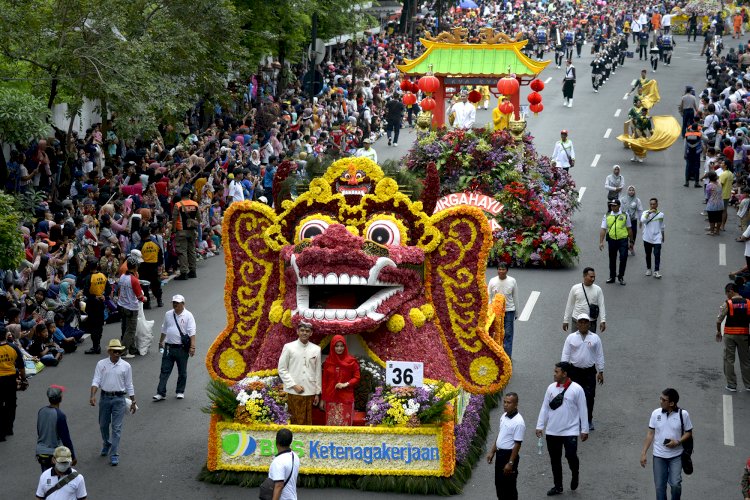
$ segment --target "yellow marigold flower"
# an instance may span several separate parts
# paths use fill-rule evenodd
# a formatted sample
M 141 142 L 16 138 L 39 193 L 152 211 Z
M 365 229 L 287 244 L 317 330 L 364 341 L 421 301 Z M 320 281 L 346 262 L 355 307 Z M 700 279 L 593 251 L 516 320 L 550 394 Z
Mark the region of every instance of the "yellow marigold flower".
M 240 353 L 234 349 L 228 349 L 220 355 L 219 366 L 225 376 L 232 379 L 238 378 L 246 372 L 246 364 Z
M 398 333 L 402 331 L 405 326 L 405 320 L 403 316 L 399 314 L 393 314 L 389 319 L 386 324 L 388 330 L 393 333 Z
M 488 385 L 492 383 L 497 379 L 499 372 L 499 368 L 492 359 L 486 356 L 482 356 L 475 359 L 470 365 L 470 374 L 473 381 L 480 385 Z
M 409 313 L 410 318 L 415 327 L 420 328 L 425 324 L 426 320 L 425 314 L 418 308 L 412 308 Z
M 275 300 L 272 305 L 269 312 L 269 318 L 272 323 L 279 323 L 282 319 L 284 312 L 281 300 Z
M 424 315 L 427 321 L 431 321 L 435 316 L 435 312 L 434 307 L 430 304 L 424 304 L 419 308 Z

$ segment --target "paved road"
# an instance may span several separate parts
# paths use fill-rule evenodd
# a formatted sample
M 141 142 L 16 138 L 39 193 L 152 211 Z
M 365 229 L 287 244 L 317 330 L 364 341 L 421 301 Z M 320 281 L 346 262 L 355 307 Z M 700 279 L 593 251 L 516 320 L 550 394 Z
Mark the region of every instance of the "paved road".
M 573 496 L 582 499 L 653 499 L 652 466 L 642 469 L 637 463 L 650 412 L 658 406 L 659 391 L 668 386 L 678 388 L 695 425 L 695 474 L 683 480 L 683 499 L 737 498 L 740 476 L 750 442 L 746 434 L 737 432 L 727 446 L 725 422 L 739 429 L 750 411 L 750 392 L 741 392 L 727 397 L 734 413 L 726 413 L 720 346 L 713 340 L 715 315 L 729 271 L 742 264 L 742 246 L 733 241 L 737 231 L 733 226 L 720 238 L 705 237 L 700 191 L 682 187 L 683 165 L 680 143 L 666 152 L 651 154 L 645 164 L 630 164 L 628 151 L 615 139 L 631 101 L 622 98 L 644 64 L 631 60 L 595 95 L 588 82 L 589 56 L 575 61 L 580 75 L 573 109 L 562 108 L 559 84 L 563 72 L 550 67 L 541 78 L 553 77 L 543 93 L 545 112 L 530 119 L 530 129 L 541 152 L 549 154 L 561 128 L 568 128 L 576 149 L 577 165 L 572 172 L 579 187 L 586 187 L 580 211 L 575 215 L 576 235 L 582 251 L 579 267 L 567 271 L 511 270 L 519 282 L 522 308 L 533 290 L 541 293 L 528 321 L 516 325 L 514 375 L 507 389 L 520 393 L 520 409 L 528 428 L 521 462 L 519 487 L 522 498 L 542 498 L 552 482 L 547 455 L 537 455 L 533 431 L 544 389 L 551 380 L 553 362 L 558 361 L 564 337 L 559 326 L 569 287 L 579 280 L 583 266 L 595 266 L 606 297 L 609 327 L 603 338 L 607 360 L 606 385 L 597 392 L 596 429 L 581 447 L 581 487 Z M 203 388 L 208 379 L 202 358 L 190 360 L 187 396 L 182 402 L 174 399 L 175 374 L 170 382 L 168 401 L 152 404 L 160 365 L 157 353 L 132 360 L 140 412 L 126 418 L 119 467 L 113 469 L 98 454 L 100 444 L 95 409 L 88 405 L 88 389 L 96 359 L 78 353 L 67 357 L 59 367 L 48 369 L 34 379 L 30 390 L 21 395 L 15 435 L 0 445 L 7 499 L 32 495 L 39 472 L 34 457 L 35 411 L 45 404 L 44 389 L 55 382 L 68 387 L 62 407 L 68 416 L 79 457 L 79 468 L 86 478 L 91 498 L 233 498 L 257 494 L 246 489 L 208 485 L 193 480 L 205 461 L 207 418 L 199 409 L 208 403 Z M 667 239 L 663 253 L 663 280 L 644 277 L 643 250 L 628 261 L 627 286 L 605 285 L 607 256 L 597 250 L 598 228 L 605 206 L 604 179 L 615 162 L 621 164 L 627 184 L 634 184 L 643 202 L 656 195 L 667 217 Z M 198 353 L 205 353 L 212 339 L 225 325 L 222 295 L 224 280 L 223 259 L 215 258 L 199 264 L 200 281 L 169 283 L 165 294 L 182 293 L 199 324 Z M 699 44 L 686 45 L 680 36 L 673 66 L 657 72 L 662 98 L 654 114 L 673 114 L 685 83 L 702 86 L 704 62 L 697 56 Z M 480 462 L 461 498 L 493 498 L 493 468 Z M 299 498 L 382 498 L 386 495 L 342 490 L 302 490 Z M 375 145 L 381 159 L 403 156 L 414 136 L 406 129 L 397 149 L 381 141 Z M 105 340 L 119 335 L 119 326 L 108 326 Z M 159 326 L 164 309 L 149 313 Z M 489 122 L 489 112 L 480 111 L 477 122 Z M 494 439 L 500 412 L 492 415 Z M 388 499 L 406 499 L 407 495 L 386 494 Z M 596 155 L 601 155 L 595 168 L 590 166 Z

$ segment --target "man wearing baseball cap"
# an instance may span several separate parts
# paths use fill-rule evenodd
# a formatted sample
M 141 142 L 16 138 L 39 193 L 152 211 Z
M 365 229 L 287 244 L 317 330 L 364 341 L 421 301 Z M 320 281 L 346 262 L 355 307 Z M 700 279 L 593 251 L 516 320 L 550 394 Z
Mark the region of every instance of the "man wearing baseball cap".
M 185 308 L 185 299 L 181 294 L 173 295 L 172 301 L 173 309 L 166 312 L 162 325 L 159 345 L 162 356 L 161 368 L 157 392 L 152 398 L 154 402 L 163 401 L 166 397 L 166 384 L 176 363 L 178 371 L 178 376 L 176 388 L 176 399 L 183 399 L 187 381 L 187 366 L 188 358 L 194 356 L 196 349 L 196 323 L 193 314 Z
M 586 400 L 589 424 L 590 430 L 594 430 L 593 417 L 593 411 L 596 387 L 596 383 L 604 384 L 604 367 L 605 363 L 601 339 L 596 333 L 589 331 L 591 319 L 588 314 L 580 314 L 577 319 L 577 331 L 568 335 L 564 344 L 560 361 L 569 362 L 571 366 L 568 374 L 569 378 L 583 387 Z
M 633 248 L 632 237 L 631 221 L 627 212 L 622 212 L 619 199 L 613 199 L 608 202 L 608 213 L 604 215 L 601 225 L 599 246 L 600 252 L 604 247 L 605 236 L 608 244 L 609 256 L 609 277 L 605 283 L 611 284 L 615 282 L 615 275 L 620 285 L 625 285 L 624 274 L 626 267 L 628 255 L 628 250 Z M 619 252 L 619 271 L 616 275 L 617 268 L 617 256 Z
M 79 472 L 72 468 L 73 459 L 71 450 L 64 446 L 59 446 L 54 450 L 54 454 L 52 460 L 53 466 L 43 472 L 40 476 L 36 494 L 36 499 L 48 499 L 82 500 L 87 498 L 87 493 L 84 478 Z
M 69 449 L 75 462 L 75 453 L 66 418 L 60 407 L 63 397 L 64 387 L 53 385 L 47 389 L 47 394 L 49 405 L 42 408 L 38 411 L 37 422 L 37 434 L 36 457 L 41 466 L 41 470 L 45 471 L 53 466 L 52 460 L 55 449 L 61 444 Z
M 575 153 L 573 143 L 568 137 L 568 130 L 564 129 L 560 131 L 560 140 L 556 141 L 553 152 L 550 158 L 555 161 L 557 167 L 562 168 L 567 172 L 575 163 Z

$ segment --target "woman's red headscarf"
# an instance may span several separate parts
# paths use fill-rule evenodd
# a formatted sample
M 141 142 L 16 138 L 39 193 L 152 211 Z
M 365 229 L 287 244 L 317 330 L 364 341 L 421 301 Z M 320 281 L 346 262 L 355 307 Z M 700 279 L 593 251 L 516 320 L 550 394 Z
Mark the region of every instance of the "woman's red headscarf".
M 358 360 L 348 353 L 348 348 L 344 336 L 340 335 L 334 335 L 330 344 L 330 350 L 328 358 L 326 360 L 326 364 L 330 363 L 335 366 L 344 367 L 351 367 L 358 364 Z M 338 342 L 342 342 L 344 346 L 344 352 L 339 356 L 335 351 L 335 347 Z

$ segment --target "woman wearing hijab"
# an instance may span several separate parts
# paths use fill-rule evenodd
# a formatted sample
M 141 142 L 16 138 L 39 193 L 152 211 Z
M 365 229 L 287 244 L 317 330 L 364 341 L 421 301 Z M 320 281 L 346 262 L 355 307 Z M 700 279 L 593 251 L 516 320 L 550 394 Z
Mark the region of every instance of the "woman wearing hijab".
M 620 174 L 621 170 L 619 165 L 614 165 L 612 174 L 608 175 L 605 181 L 605 188 L 607 191 L 607 195 L 608 201 L 615 200 L 619 200 L 621 192 L 624 187 L 624 177 Z
M 636 221 L 640 221 L 641 215 L 643 211 L 641 200 L 636 195 L 636 191 L 634 186 L 630 185 L 627 189 L 627 193 L 620 198 L 622 209 L 625 212 L 629 215 L 631 222 L 632 236 L 630 254 L 631 256 L 635 255 L 634 247 L 637 236 L 637 230 L 639 225 L 643 225 L 640 222 L 636 223 Z
M 342 335 L 335 335 L 332 340 L 330 353 L 323 365 L 322 384 L 322 399 L 324 403 L 326 416 L 326 425 L 345 426 L 352 425 L 354 410 L 354 387 L 359 383 L 360 377 L 359 363 L 353 356 L 349 355 L 345 340 Z

